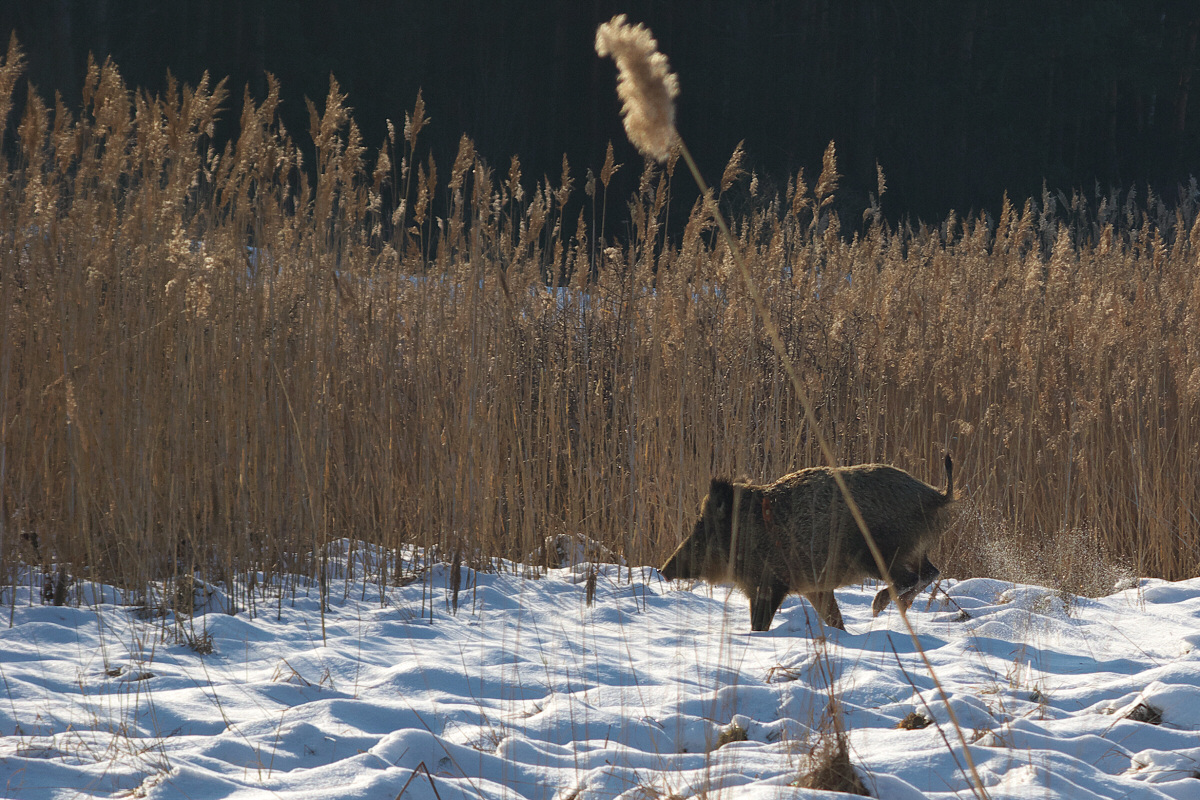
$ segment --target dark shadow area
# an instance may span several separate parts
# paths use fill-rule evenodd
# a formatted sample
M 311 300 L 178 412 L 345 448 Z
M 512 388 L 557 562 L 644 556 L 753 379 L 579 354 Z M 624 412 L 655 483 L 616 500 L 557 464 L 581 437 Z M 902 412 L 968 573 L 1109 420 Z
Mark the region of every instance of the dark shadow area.
M 561 174 L 564 153 L 580 186 L 587 167 L 598 170 L 610 139 L 626 168 L 617 174 L 613 198 L 636 191 L 640 162 L 620 129 L 613 65 L 594 56 L 595 26 L 618 12 L 649 25 L 682 82 L 678 124 L 706 174 L 718 177 L 738 141 L 746 139 L 747 167 L 758 172 L 762 189 L 781 191 L 801 167 L 814 180 L 826 142 L 836 140 L 844 179 L 838 200 L 845 221 L 860 215 L 876 185 L 876 162 L 888 176 L 883 211 L 890 218 L 943 219 L 949 210 L 996 209 L 1005 190 L 1016 200 L 1039 195 L 1044 180 L 1052 189 L 1152 186 L 1169 199 L 1199 164 L 1200 134 L 1189 104 L 1196 65 L 1200 6 L 1180 0 L 1147 3 L 1019 0 L 1001 5 L 959 0 L 911 4 L 801 0 L 747 4 L 733 1 L 527 3 L 457 0 L 435 3 L 295 0 L 12 0 L 0 5 L 0 35 L 15 30 L 29 56 L 29 78 L 47 98 L 59 91 L 76 108 L 89 52 L 116 60 L 129 86 L 162 92 L 168 72 L 193 85 L 206 70 L 215 78 L 229 76 L 233 99 L 225 115 L 225 136 L 232 134 L 244 87 L 262 99 L 268 70 L 282 82 L 284 123 L 303 142 L 309 124 L 304 99 L 323 100 L 331 73 L 342 84 L 367 143 L 377 148 L 390 118 L 399 125 L 421 88 L 434 121 L 424 138 L 439 163 L 449 162 L 464 131 L 497 171 L 519 154 L 526 183 Z M 691 182 L 679 182 L 681 213 L 686 216 Z

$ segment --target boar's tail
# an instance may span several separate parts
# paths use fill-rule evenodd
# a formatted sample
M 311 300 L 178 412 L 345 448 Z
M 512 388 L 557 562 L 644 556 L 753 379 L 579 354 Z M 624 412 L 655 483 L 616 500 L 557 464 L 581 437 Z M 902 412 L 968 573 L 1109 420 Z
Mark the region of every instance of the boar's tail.
M 953 473 L 953 463 L 950 454 L 946 452 L 944 462 L 947 480 L 946 489 L 944 494 L 946 501 L 954 500 Z

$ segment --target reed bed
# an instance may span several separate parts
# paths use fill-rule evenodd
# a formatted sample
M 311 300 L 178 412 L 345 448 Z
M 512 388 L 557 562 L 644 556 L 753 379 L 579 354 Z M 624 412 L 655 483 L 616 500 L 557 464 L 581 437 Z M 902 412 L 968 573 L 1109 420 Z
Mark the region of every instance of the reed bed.
M 497 556 L 535 565 L 551 561 L 548 536 L 581 536 L 632 564 L 659 563 L 686 532 L 713 473 L 763 480 L 822 461 L 813 435 L 703 203 L 672 229 L 674 162 L 604 166 L 533 182 L 521 175 L 519 159 L 497 172 L 465 136 L 448 171 L 422 150 L 423 101 L 370 150 L 336 84 L 311 113 L 312 164 L 277 120 L 278 85 L 264 99 L 242 98 L 238 133 L 221 149 L 212 144 L 215 121 L 233 107 L 223 82 L 171 87 L 160 97 L 128 89 L 114 64 L 90 64 L 80 112 L 29 95 L 23 111 L 13 106 L 23 58 L 14 42 L 0 68 L 0 121 L 8 121 L 0 165 L 0 567 L 37 564 L 57 580 L 105 580 L 140 596 L 151 584 L 194 577 L 248 587 L 324 575 L 327 545 L 343 538 L 480 565 Z M 735 153 L 718 188 L 743 253 L 841 462 L 890 461 L 937 485 L 943 450 L 954 454 L 965 514 L 935 559 L 947 573 L 1053 582 L 1074 592 L 1104 592 L 1121 572 L 1178 579 L 1196 574 L 1200 556 L 1200 226 L 1194 182 L 1172 203 L 1130 191 L 1004 201 L 1000 214 L 893 227 L 875 210 L 845 222 L 831 212 L 838 176 L 833 145 L 811 189 L 801 172 L 778 194 L 762 193 Z M 608 196 L 615 169 L 643 170 L 634 198 Z M 392 557 L 364 579 L 405 580 L 412 564 Z

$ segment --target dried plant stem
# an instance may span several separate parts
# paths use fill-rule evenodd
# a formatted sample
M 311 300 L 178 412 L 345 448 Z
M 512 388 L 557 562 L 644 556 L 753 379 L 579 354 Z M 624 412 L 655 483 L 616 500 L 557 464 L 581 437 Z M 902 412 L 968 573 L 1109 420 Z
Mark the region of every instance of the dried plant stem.
M 284 381 L 277 364 L 272 363 L 273 367 L 281 389 L 292 425 L 300 458 L 301 468 L 308 493 L 307 502 L 315 536 L 320 527 L 316 517 L 316 494 L 313 489 L 310 472 L 305 454 L 302 434 Z M 319 565 L 318 587 L 322 640 L 322 644 L 326 643 L 325 609 L 326 605 L 326 568 L 325 561 L 327 554 L 324 540 L 313 540 L 313 558 Z

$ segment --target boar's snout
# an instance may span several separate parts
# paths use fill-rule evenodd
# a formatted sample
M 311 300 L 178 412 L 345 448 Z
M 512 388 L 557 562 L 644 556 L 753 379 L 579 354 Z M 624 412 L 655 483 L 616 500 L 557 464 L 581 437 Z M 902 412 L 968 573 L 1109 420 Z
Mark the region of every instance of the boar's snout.
M 693 537 L 688 537 L 673 553 L 660 570 L 660 574 L 668 580 L 688 579 L 697 577 L 695 559 Z

